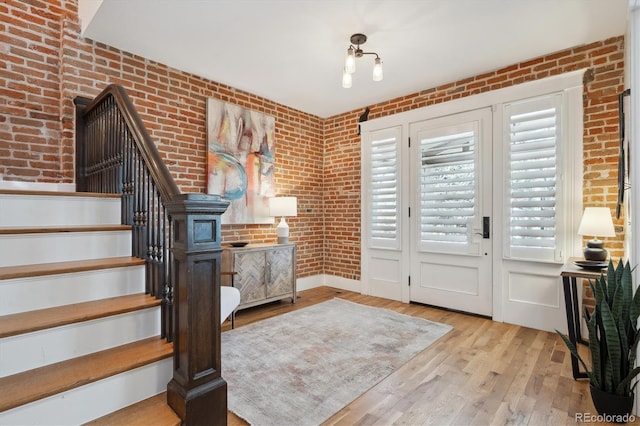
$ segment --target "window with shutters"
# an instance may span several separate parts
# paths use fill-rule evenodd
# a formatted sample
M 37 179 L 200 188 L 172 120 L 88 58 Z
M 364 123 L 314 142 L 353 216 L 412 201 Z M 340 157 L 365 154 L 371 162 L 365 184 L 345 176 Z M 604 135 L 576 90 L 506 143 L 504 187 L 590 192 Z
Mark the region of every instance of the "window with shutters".
M 369 223 L 368 227 L 370 246 L 376 248 L 400 249 L 401 241 L 400 228 L 399 193 L 400 184 L 399 169 L 399 151 L 400 131 L 399 127 L 370 132 L 370 143 L 368 147 L 370 170 L 369 180 L 370 184 L 369 199 Z
M 474 220 L 478 217 L 477 194 L 477 136 L 478 126 L 477 121 L 419 132 L 420 156 L 419 190 L 420 206 L 420 249 L 425 250 L 436 250 L 440 252 L 450 252 L 469 253 L 472 246 Z
M 558 260 L 562 249 L 558 231 L 562 213 L 559 156 L 562 137 L 561 118 L 562 95 L 559 94 L 505 105 L 505 135 L 509 146 L 508 165 L 508 203 L 506 207 L 508 222 L 507 246 L 505 252 L 509 258 L 529 260 Z

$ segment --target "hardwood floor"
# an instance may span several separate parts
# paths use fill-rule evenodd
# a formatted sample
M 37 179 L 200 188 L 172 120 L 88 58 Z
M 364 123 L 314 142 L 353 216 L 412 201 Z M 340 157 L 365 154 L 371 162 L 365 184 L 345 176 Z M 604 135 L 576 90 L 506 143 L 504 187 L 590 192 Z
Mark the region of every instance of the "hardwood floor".
M 537 425 L 584 424 L 575 418 L 582 413 L 597 415 L 592 404 L 587 381 L 572 379 L 570 354 L 559 337 L 552 333 L 496 322 L 483 318 L 415 304 L 408 304 L 326 287 L 321 287 L 300 292 L 296 305 L 284 301 L 240 311 L 236 315 L 236 328 L 253 322 L 318 303 L 336 297 L 451 325 L 453 330 L 329 419 L 324 425 L 443 425 L 505 425 L 510 424 Z M 229 412 L 227 421 L 230 426 L 247 425 L 242 419 Z M 223 331 L 230 328 L 228 320 L 223 327 Z

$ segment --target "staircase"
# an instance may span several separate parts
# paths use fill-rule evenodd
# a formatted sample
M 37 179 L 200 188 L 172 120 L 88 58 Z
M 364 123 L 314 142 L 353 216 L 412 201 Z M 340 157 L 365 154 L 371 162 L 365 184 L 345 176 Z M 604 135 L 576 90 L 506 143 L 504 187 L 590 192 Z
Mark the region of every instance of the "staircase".
M 0 189 L 0 425 L 58 425 L 81 424 L 93 421 L 98 424 L 179 424 L 180 420 L 167 405 L 165 391 L 173 373 L 173 345 L 160 338 L 160 300 L 145 294 L 145 268 L 143 260 L 131 256 L 131 229 L 120 224 L 120 195 Z M 104 417 L 141 401 L 135 408 Z M 143 420 L 135 421 L 134 412 Z

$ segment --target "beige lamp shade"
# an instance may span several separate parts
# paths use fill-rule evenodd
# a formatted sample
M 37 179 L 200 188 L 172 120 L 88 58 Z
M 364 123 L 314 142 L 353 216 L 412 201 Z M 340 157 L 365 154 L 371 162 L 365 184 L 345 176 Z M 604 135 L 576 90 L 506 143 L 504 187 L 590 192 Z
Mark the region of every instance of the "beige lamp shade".
M 606 207 L 586 207 L 578 231 L 579 235 L 594 237 L 588 241 L 584 251 L 585 260 L 600 262 L 607 260 L 608 252 L 604 248 L 604 243 L 597 237 L 615 237 L 615 232 L 610 209 Z
M 610 209 L 606 207 L 586 207 L 578 230 L 578 235 L 597 237 L 612 237 L 616 236 Z
M 269 199 L 269 208 L 270 216 L 277 217 L 288 217 L 297 216 L 297 197 L 274 197 Z

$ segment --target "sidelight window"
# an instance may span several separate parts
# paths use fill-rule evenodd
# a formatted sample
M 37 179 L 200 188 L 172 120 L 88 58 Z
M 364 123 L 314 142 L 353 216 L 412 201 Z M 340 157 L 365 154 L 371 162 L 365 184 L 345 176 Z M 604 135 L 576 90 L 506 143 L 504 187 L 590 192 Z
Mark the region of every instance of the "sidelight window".
M 559 144 L 562 139 L 561 116 L 561 95 L 553 95 L 538 99 L 522 101 L 505 106 L 505 132 L 509 146 L 508 201 L 508 252 L 510 257 L 522 259 L 539 260 L 554 260 L 560 249 L 558 237 L 558 226 L 561 217 L 560 192 Z

